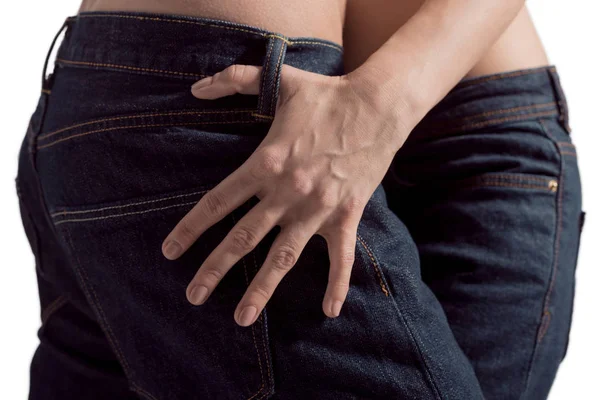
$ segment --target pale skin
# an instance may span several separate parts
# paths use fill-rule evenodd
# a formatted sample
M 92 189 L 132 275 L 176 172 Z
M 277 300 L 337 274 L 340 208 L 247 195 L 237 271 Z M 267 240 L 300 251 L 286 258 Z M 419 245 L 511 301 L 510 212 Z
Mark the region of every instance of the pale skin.
M 235 171 L 206 194 L 166 237 L 162 247 L 163 254 L 170 260 L 178 259 L 209 228 L 251 197 L 257 196 L 260 202 L 242 218 L 204 261 L 185 291 L 191 304 L 202 305 L 237 261 L 253 250 L 273 227 L 280 226 L 281 230 L 271 247 L 265 261 L 238 304 L 233 316 L 239 325 L 248 326 L 254 323 L 287 272 L 293 268 L 309 239 L 316 234 L 326 238 L 330 258 L 329 279 L 322 305 L 323 311 L 329 317 L 339 316 L 348 291 L 354 257 L 357 230 L 365 205 L 383 177 L 393 158 L 417 123 L 461 78 L 478 73 L 492 73 L 510 68 L 506 63 L 522 68 L 546 65 L 545 56 L 537 45 L 535 31 L 522 41 L 529 44 L 530 57 L 517 62 L 512 58 L 507 62 L 496 54 L 506 47 L 504 38 L 514 25 L 530 22 L 523 10 L 524 0 L 427 0 L 411 14 L 395 32 L 390 32 L 389 38 L 372 53 L 368 44 L 350 48 L 349 73 L 338 77 L 327 77 L 284 65 L 276 114 L 269 132 L 252 155 Z M 191 86 L 193 95 L 201 99 L 215 99 L 236 93 L 255 95 L 259 93 L 260 66 L 234 65 Z M 325 28 L 321 33 L 312 35 L 336 41 L 333 33 Z M 345 17 L 347 21 L 356 17 L 349 8 Z M 351 29 L 344 29 L 349 38 L 357 34 Z

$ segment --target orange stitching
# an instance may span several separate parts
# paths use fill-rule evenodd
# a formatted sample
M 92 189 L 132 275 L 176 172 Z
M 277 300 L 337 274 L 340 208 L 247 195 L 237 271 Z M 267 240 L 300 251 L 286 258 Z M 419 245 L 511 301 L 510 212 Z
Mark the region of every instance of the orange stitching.
M 127 378 L 131 382 L 129 365 L 124 356 L 110 326 L 107 322 L 107 319 L 100 304 L 99 303 L 98 298 L 92 286 L 89 285 L 87 274 L 81 267 L 81 262 L 77 253 L 74 248 L 71 236 L 68 229 L 66 232 L 66 237 L 77 262 L 75 269 L 81 280 L 83 288 L 87 295 L 87 296 L 91 297 L 90 292 L 86 289 L 90 290 L 93 297 L 90 302 L 95 305 L 101 321 L 100 325 L 104 327 L 107 338 L 115 351 L 117 357 L 122 365 Z
M 487 181 L 489 182 L 482 182 L 478 184 L 476 184 L 470 187 L 492 186 L 503 186 L 508 187 L 525 188 L 538 189 L 549 190 L 548 186 L 535 185 L 519 184 L 506 182 L 496 181 L 498 182 L 491 181 Z
M 271 119 L 269 120 L 275 119 L 273 118 L 275 117 L 266 115 L 255 113 L 250 114 L 255 117 L 267 119 Z
M 384 284 L 381 272 L 373 255 L 360 235 L 356 234 L 357 238 L 369 256 L 370 260 L 371 258 L 372 265 L 376 272 L 379 282 L 381 288 L 383 292 L 386 296 L 389 296 L 389 293 L 387 289 Z
M 82 65 L 100 67 L 105 67 L 123 69 L 137 71 L 158 73 L 178 75 L 184 76 L 188 76 L 196 78 L 202 78 L 207 76 L 205 75 L 173 71 L 144 68 L 130 66 L 115 64 L 99 63 L 93 62 L 77 61 L 62 59 L 56 59 L 56 62 L 60 63 L 78 65 Z
M 43 326 L 53 314 L 59 309 L 67 303 L 67 299 L 62 295 L 60 295 L 60 296 L 47 306 L 42 313 L 41 318 L 41 322 Z
M 139 118 L 162 116 L 192 115 L 220 114 L 239 113 L 249 112 L 254 111 L 251 109 L 242 109 L 238 110 L 207 111 L 177 111 L 160 113 L 142 114 L 138 114 L 130 116 L 126 116 L 106 118 L 86 122 L 73 125 L 48 133 L 38 136 L 38 140 L 42 140 L 62 132 L 80 127 L 96 123 Z
M 568 142 L 557 142 L 557 144 L 561 147 L 570 147 L 574 148 L 577 147 L 573 144 Z
M 276 94 L 276 90 L 278 86 L 276 78 L 272 89 L 271 97 L 270 114 L 274 114 L 277 101 Z M 277 64 L 275 70 L 275 76 L 277 77 L 280 73 L 280 67 L 283 59 L 284 49 L 284 45 L 282 44 L 281 46 Z
M 51 94 L 51 90 L 43 89 L 42 88 L 41 92 L 47 94 Z
M 544 315 L 549 312 L 549 301 L 554 287 L 559 260 L 560 250 L 560 242 L 562 230 L 562 207 L 563 185 L 559 185 L 557 200 L 557 226 L 554 249 L 554 260 L 551 272 L 551 279 L 545 296 L 543 309 L 544 311 Z M 540 330 L 538 336 L 538 342 L 542 340 L 548 328 L 544 328 L 540 325 Z M 559 181 L 562 182 L 564 174 L 564 167 L 561 161 L 561 169 Z M 550 135 L 545 123 L 540 119 L 540 123 L 542 127 L 546 132 L 549 137 Z M 548 325 L 549 327 L 549 320 Z
M 255 328 L 255 324 L 252 324 L 251 328 L 254 346 L 256 351 L 258 360 L 261 378 L 261 385 L 257 392 L 246 400 L 251 400 L 261 393 L 264 387 L 264 377 L 262 367 L 262 363 L 260 357 L 260 353 L 257 346 L 256 341 Z M 249 281 L 245 259 L 245 255 L 241 260 L 243 265 L 246 284 L 248 287 Z M 233 212 L 229 215 L 231 215 L 234 225 L 238 224 L 237 223 L 236 219 Z
M 106 207 L 96 209 L 81 211 L 68 211 L 64 210 L 49 215 L 53 218 L 57 216 L 63 216 L 73 214 L 81 214 L 97 212 L 114 209 L 123 208 L 145 204 L 147 204 L 165 201 L 178 198 L 186 197 L 194 195 L 202 194 L 207 192 L 210 190 L 201 190 L 203 191 L 198 191 L 187 194 L 177 195 L 159 199 L 144 201 L 137 202 L 123 205 Z
M 488 121 L 484 121 L 479 123 L 469 124 L 459 127 L 459 129 L 478 128 L 497 123 L 513 121 L 520 120 L 537 117 L 553 115 L 557 113 L 554 109 L 550 111 L 536 113 L 520 116 L 507 117 L 503 118 L 492 119 Z
M 279 35 L 273 34 L 269 34 L 264 36 L 267 38 L 275 38 L 280 39 L 288 44 L 292 44 L 292 42 L 286 38 Z
M 521 111 L 534 108 L 542 108 L 550 106 L 555 104 L 555 102 L 549 102 L 547 103 L 537 104 L 525 106 L 515 107 L 504 109 L 495 110 L 469 116 L 462 118 L 462 120 L 467 120 L 474 119 L 479 117 L 483 117 L 509 112 Z
M 458 84 L 457 86 L 466 87 L 480 83 L 507 78 L 520 76 L 537 73 L 546 70 L 551 71 L 555 71 L 556 68 L 553 66 L 545 66 L 547 67 L 542 67 L 508 73 L 503 73 L 492 75 L 485 77 L 475 78 L 463 82 Z
M 122 15 L 113 15 L 103 14 L 99 15 L 78 15 L 78 18 L 105 17 L 135 19 L 168 22 L 197 25 L 213 27 L 244 32 L 264 37 L 277 37 L 292 43 L 295 44 L 309 44 L 330 47 L 342 52 L 342 46 L 319 42 L 317 41 L 295 41 L 292 39 L 287 39 L 278 35 L 254 31 L 247 29 L 201 22 L 178 19 L 167 19 L 155 17 L 132 16 Z
M 560 154 L 567 155 L 577 157 L 577 154 L 573 152 L 563 152 Z
M 481 179 L 489 179 L 502 178 L 512 180 L 530 180 L 534 181 L 547 182 L 551 179 L 550 177 L 546 178 L 532 176 L 522 175 L 524 176 L 518 175 L 519 176 L 514 175 L 502 174 L 493 174 L 493 176 L 484 177 L 478 178 Z
M 55 222 L 55 225 L 59 225 L 64 223 L 73 222 L 83 222 L 94 221 L 125 216 L 143 214 L 155 211 L 158 211 L 178 207 L 185 206 L 198 203 L 195 201 L 191 201 L 193 202 L 180 203 L 173 205 L 139 211 L 118 214 L 114 214 L 106 216 L 101 217 L 81 218 L 66 219 Z
M 258 109 L 261 110 L 264 96 L 264 87 L 266 79 L 266 76 L 268 68 L 268 64 L 270 60 L 270 55 L 271 55 L 274 43 L 273 39 L 270 44 L 269 49 L 266 56 L 266 63 L 264 68 L 265 68 L 262 74 L 262 80 L 261 85 L 260 94 L 258 102 Z
M 294 41 L 292 38 L 291 43 L 292 46 L 298 44 L 307 44 L 318 45 L 323 46 L 330 47 L 340 52 L 344 52 L 343 51 L 340 45 L 338 48 L 338 46 L 331 44 L 317 42 L 305 41 Z
M 68 140 L 79 137 L 84 136 L 95 133 L 103 132 L 121 129 L 145 128 L 152 127 L 177 126 L 204 125 L 224 124 L 245 123 L 256 123 L 256 121 L 247 121 L 229 121 L 207 122 L 178 123 L 175 124 L 171 123 L 167 124 L 148 124 L 133 126 L 122 126 L 95 130 L 79 134 L 72 135 L 49 143 L 41 146 L 36 147 L 39 149 L 43 149 Z

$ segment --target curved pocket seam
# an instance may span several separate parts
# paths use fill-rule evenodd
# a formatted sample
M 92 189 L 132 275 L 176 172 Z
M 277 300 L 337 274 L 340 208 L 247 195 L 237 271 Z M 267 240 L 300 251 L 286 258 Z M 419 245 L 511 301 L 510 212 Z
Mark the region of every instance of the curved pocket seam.
M 262 343 L 264 353 L 267 372 L 268 376 L 267 381 L 267 385 L 265 385 L 264 374 L 263 367 L 262 369 L 261 355 L 257 345 L 256 334 L 255 332 L 256 322 L 251 327 L 253 342 L 257 355 L 261 379 L 261 385 L 256 393 L 246 400 L 258 400 L 263 399 L 270 392 L 268 383 L 271 381 L 270 365 L 264 340 L 264 335 L 261 341 Z M 247 286 L 249 285 L 249 279 L 245 255 L 241 260 L 244 270 L 245 281 Z M 259 316 L 258 321 L 262 324 L 264 323 L 263 318 L 263 314 L 267 310 L 263 310 Z M 234 225 L 238 223 L 234 215 L 235 211 L 230 213 Z M 254 260 L 255 267 L 257 267 L 255 259 Z
M 381 270 L 374 254 L 364 240 L 357 233 L 357 237 L 368 256 L 376 272 L 378 271 L 378 277 L 382 290 L 386 296 L 390 298 L 402 323 L 409 335 L 414 348 L 415 348 L 427 378 L 435 393 L 436 397 L 440 400 L 443 398 L 440 390 L 435 382 L 432 372 L 424 356 L 424 353 L 417 339 L 417 335 L 410 326 L 409 322 L 401 311 L 393 296 L 389 296 L 389 287 Z

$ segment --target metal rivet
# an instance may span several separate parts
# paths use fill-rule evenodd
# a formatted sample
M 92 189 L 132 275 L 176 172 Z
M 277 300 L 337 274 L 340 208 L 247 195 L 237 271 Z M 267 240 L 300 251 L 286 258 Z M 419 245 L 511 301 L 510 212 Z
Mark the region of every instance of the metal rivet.
M 555 180 L 550 180 L 548 183 L 548 187 L 552 192 L 556 192 L 558 187 L 558 182 Z

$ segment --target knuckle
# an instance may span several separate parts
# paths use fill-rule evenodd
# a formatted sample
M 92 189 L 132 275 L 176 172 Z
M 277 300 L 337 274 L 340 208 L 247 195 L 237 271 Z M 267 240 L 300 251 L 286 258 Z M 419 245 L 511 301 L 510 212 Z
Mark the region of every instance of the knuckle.
M 232 242 L 234 250 L 243 254 L 247 253 L 255 247 L 257 243 L 257 237 L 253 230 L 246 226 L 240 226 L 232 235 Z
M 349 282 L 341 280 L 334 280 L 336 281 L 332 281 L 328 282 L 328 285 L 333 289 L 340 289 L 346 291 L 348 291 L 350 286 L 349 283 Z
M 341 211 L 344 216 L 351 216 L 361 211 L 364 207 L 364 202 L 359 198 L 355 196 L 352 196 L 345 201 L 341 206 Z
M 253 287 L 252 292 L 259 297 L 266 303 L 270 298 L 271 296 L 271 292 L 268 287 L 261 282 L 256 282 Z
M 348 250 L 342 252 L 339 257 L 340 257 L 340 261 L 342 262 L 342 265 L 350 267 L 354 264 L 355 258 L 355 254 L 354 250 L 352 250 L 348 249 Z
M 192 220 L 186 218 L 181 221 L 179 228 L 178 235 L 186 241 L 192 241 L 196 239 L 197 235 L 197 228 L 195 224 L 194 224 Z
M 307 173 L 300 169 L 296 169 L 291 172 L 291 189 L 295 194 L 307 196 L 311 192 L 312 188 L 312 182 L 310 178 Z
M 203 272 L 203 276 L 210 281 L 214 282 L 212 283 L 217 283 L 223 279 L 224 275 L 222 271 L 214 267 L 207 267 Z
M 334 189 L 328 188 L 321 188 L 316 194 L 316 200 L 319 206 L 326 208 L 334 208 L 339 203 L 338 199 L 338 195 Z
M 254 178 L 261 179 L 277 175 L 281 173 L 283 169 L 283 165 L 282 158 L 277 150 L 270 148 L 265 148 L 259 151 L 258 157 L 258 161 L 254 165 L 251 172 Z
M 275 253 L 272 258 L 271 263 L 273 269 L 282 272 L 288 272 L 295 264 L 297 258 L 295 252 L 292 248 L 285 246 L 281 246 Z
M 222 194 L 217 191 L 211 191 L 204 196 L 201 201 L 202 206 L 202 210 L 207 216 L 212 217 L 220 216 L 224 214 L 227 207 L 226 202 Z

